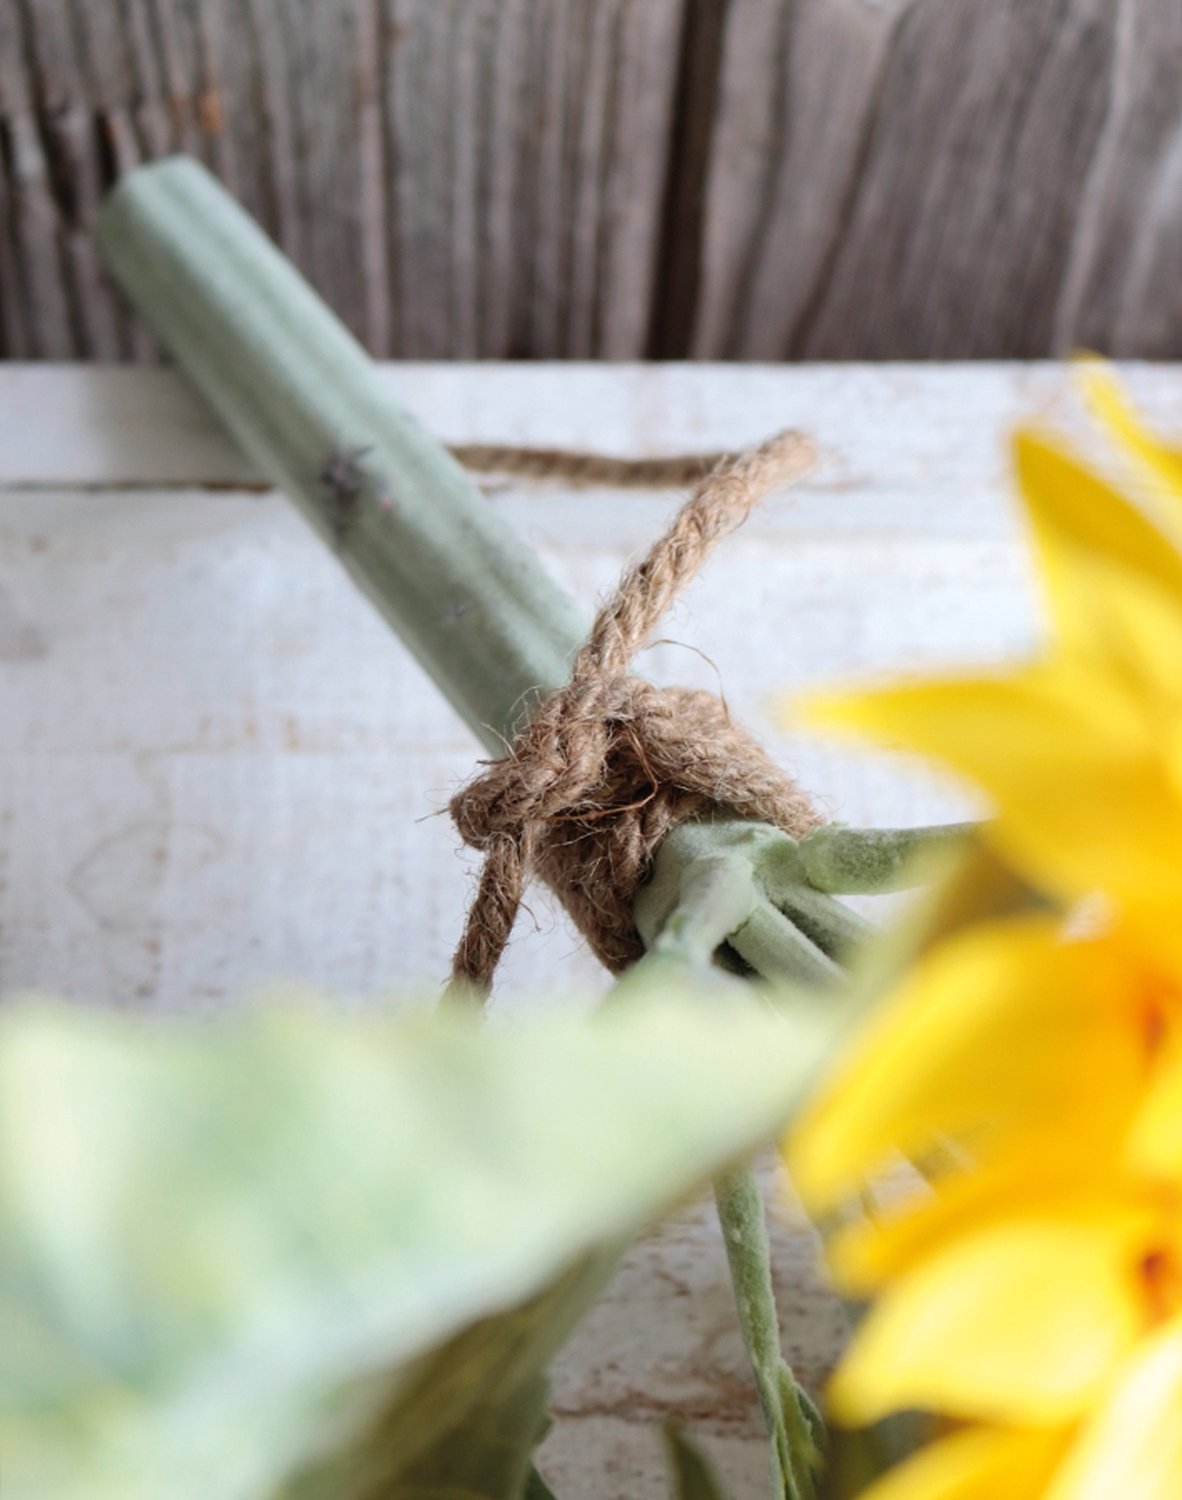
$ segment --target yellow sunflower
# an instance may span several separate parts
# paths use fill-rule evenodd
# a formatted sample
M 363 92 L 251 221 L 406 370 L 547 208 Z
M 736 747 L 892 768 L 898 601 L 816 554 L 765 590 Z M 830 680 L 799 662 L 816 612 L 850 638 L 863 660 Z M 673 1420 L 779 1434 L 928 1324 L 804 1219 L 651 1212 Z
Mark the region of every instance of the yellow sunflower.
M 1051 631 L 1047 651 L 1029 663 L 992 672 L 954 674 L 860 692 L 812 698 L 806 715 L 815 725 L 857 732 L 938 760 L 983 788 L 995 814 L 984 835 L 1036 883 L 1067 902 L 1103 890 L 1128 919 L 1156 929 L 1162 916 L 1182 908 L 1182 550 L 1138 506 L 1047 439 L 1022 433 L 1014 445 L 1019 485 L 1049 608 Z
M 801 1119 L 786 1152 L 801 1192 L 817 1212 L 836 1216 L 828 1251 L 840 1284 L 876 1298 L 831 1389 L 831 1407 L 842 1421 L 868 1422 L 898 1408 L 929 1407 L 962 1424 L 872 1487 L 872 1500 L 1099 1500 L 1119 1489 L 1137 1500 L 1175 1500 L 1182 1492 L 1182 455 L 1147 434 L 1102 368 L 1086 367 L 1087 396 L 1149 481 L 1156 517 L 1046 438 L 1025 432 L 1014 446 L 1019 487 L 1049 610 L 1049 640 L 1035 660 L 997 671 L 952 675 L 812 701 L 812 721 L 859 732 L 939 760 L 981 787 L 993 808 L 983 835 L 1023 878 L 1052 898 L 1047 912 L 979 920 L 944 938 L 906 972 Z M 903 1156 L 919 1164 L 924 1174 L 877 1196 L 868 1190 Z

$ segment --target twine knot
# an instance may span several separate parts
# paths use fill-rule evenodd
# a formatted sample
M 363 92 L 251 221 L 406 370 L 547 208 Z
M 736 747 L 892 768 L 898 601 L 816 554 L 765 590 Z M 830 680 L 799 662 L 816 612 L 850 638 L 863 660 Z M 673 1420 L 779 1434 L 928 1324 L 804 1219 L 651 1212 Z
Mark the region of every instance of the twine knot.
M 631 915 L 634 893 L 649 875 L 656 850 L 672 826 L 715 809 L 774 825 L 798 837 L 821 822 L 807 798 L 746 730 L 732 722 L 724 701 L 704 691 L 656 687 L 631 673 L 631 660 L 716 543 L 740 524 L 764 494 L 801 476 L 813 463 L 813 449 L 804 436 L 786 431 L 745 455 L 726 459 L 701 483 L 644 560 L 628 572 L 599 614 L 573 665 L 570 682 L 543 702 L 502 759 L 495 760 L 453 798 L 449 808 L 462 839 L 486 856 L 480 880 L 453 963 L 453 981 L 485 993 L 508 941 L 530 877 L 539 876 L 554 889 L 597 956 L 611 971 L 620 971 L 644 951 Z

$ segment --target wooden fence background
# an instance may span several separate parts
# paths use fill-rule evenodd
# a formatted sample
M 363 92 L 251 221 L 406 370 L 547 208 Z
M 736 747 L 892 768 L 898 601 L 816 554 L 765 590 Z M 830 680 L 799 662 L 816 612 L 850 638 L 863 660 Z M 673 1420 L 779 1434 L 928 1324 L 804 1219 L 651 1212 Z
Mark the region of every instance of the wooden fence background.
M 0 354 L 18 358 L 145 358 L 151 349 L 103 280 L 88 230 L 105 187 L 129 166 L 181 149 L 201 155 L 266 226 L 376 355 L 416 357 L 685 357 L 759 359 L 1035 356 L 1083 345 L 1122 355 L 1182 356 L 1182 0 L 0 0 Z

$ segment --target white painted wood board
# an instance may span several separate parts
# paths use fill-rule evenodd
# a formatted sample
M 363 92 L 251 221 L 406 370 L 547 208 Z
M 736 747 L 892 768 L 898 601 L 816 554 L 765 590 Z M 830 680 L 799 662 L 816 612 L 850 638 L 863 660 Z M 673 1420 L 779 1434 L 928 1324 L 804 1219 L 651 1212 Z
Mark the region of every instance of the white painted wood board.
M 477 747 L 281 496 L 251 492 L 252 475 L 171 371 L 0 365 L 0 984 L 146 1008 L 227 1007 L 267 982 L 296 978 L 370 1005 L 398 990 L 431 994 L 443 974 L 476 866 L 437 811 L 472 766 Z M 403 365 L 384 368 L 391 390 L 445 441 L 565 445 L 636 455 L 732 445 L 796 424 L 816 436 L 823 462 L 794 495 L 775 497 L 718 551 L 644 661 L 652 675 L 712 686 L 716 667 L 735 713 L 760 731 L 838 817 L 884 824 L 958 815 L 969 803 L 933 776 L 787 734 L 772 721 L 772 697 L 848 674 L 1023 649 L 1035 620 L 1006 483 L 1006 432 L 1030 415 L 1078 433 L 1083 425 L 1068 371 L 1056 366 L 814 366 L 810 367 Z M 762 1494 L 764 1457 L 716 1232 L 701 1206 L 640 1244 L 556 1373 L 557 1426 L 546 1448 L 547 1472 L 564 1500 L 643 1500 L 663 1494 L 656 1425 L 673 1416 L 706 1435 L 740 1500 Z M 588 609 L 670 515 L 679 497 L 498 483 L 489 494 Z M 603 980 L 540 892 L 501 977 L 500 1015 L 600 989 Z M 818 1285 L 813 1242 L 787 1205 L 776 1249 L 788 1353 L 816 1384 L 837 1346 L 841 1313 Z M 1154 421 L 1182 432 L 1182 367 L 1128 367 L 1128 384 Z

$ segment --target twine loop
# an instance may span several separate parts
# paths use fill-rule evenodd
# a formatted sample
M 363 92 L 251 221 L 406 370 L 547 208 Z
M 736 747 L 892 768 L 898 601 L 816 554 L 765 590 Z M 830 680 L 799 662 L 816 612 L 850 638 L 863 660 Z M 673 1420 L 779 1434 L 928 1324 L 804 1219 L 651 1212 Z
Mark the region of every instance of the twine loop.
M 764 495 L 806 473 L 814 458 L 811 443 L 797 432 L 784 432 L 746 454 L 726 459 L 703 480 L 647 556 L 624 576 L 575 659 L 569 684 L 545 700 L 502 758 L 492 762 L 451 800 L 450 811 L 463 841 L 485 855 L 481 876 L 453 962 L 453 982 L 485 994 L 511 933 L 529 879 L 538 875 L 554 889 L 597 956 L 611 971 L 620 971 L 644 951 L 632 919 L 632 904 L 663 838 L 677 824 L 715 809 L 775 825 L 798 838 L 821 821 L 807 798 L 749 733 L 733 722 L 722 699 L 698 690 L 656 687 L 630 672 L 632 659 L 712 548 L 741 523 Z

